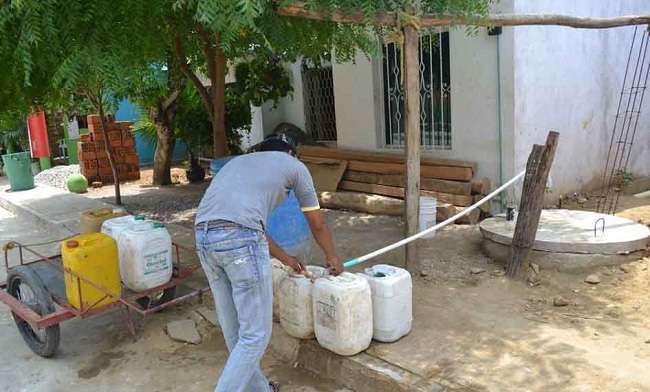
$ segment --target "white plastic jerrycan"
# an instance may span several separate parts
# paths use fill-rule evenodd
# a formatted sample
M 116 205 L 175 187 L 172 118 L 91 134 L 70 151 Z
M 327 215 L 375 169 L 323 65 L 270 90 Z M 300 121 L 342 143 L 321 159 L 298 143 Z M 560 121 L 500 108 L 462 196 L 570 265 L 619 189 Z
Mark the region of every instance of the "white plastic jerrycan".
M 126 215 L 120 217 L 109 219 L 103 222 L 101 226 L 101 232 L 109 236 L 117 241 L 118 238 L 121 232 L 129 228 L 133 227 L 134 224 L 144 223 L 146 218 L 142 215 Z
M 345 272 L 337 277 L 330 276 L 317 280 L 314 285 L 313 294 L 314 329 L 317 340 L 321 346 L 339 355 L 348 356 L 354 355 L 368 348 L 373 336 L 373 319 L 370 287 L 366 279 L 351 273 Z
M 272 266 L 272 270 L 273 292 L 273 319 L 279 321 L 280 319 L 279 301 L 280 293 L 280 284 L 283 279 L 287 277 L 291 270 L 289 267 L 285 266 L 282 262 L 275 258 L 271 258 Z
M 288 334 L 294 337 L 302 339 L 310 339 L 314 337 L 314 326 L 312 306 L 312 293 L 314 284 L 314 280 L 326 276 L 328 272 L 325 268 L 317 266 L 307 266 L 307 276 L 293 272 L 289 273 L 280 283 L 279 297 L 280 315 L 280 322 L 282 326 Z
M 119 253 L 121 278 L 125 286 L 134 291 L 144 291 L 165 284 L 171 279 L 173 271 L 172 246 L 171 237 L 163 224 L 148 222 L 144 224 L 137 224 L 122 231 L 117 240 Z
M 371 289 L 373 309 L 373 339 L 383 342 L 393 342 L 408 334 L 411 330 L 412 324 L 412 281 L 410 273 L 404 269 L 384 264 L 380 264 L 365 269 L 363 274 L 358 274 L 368 280 Z

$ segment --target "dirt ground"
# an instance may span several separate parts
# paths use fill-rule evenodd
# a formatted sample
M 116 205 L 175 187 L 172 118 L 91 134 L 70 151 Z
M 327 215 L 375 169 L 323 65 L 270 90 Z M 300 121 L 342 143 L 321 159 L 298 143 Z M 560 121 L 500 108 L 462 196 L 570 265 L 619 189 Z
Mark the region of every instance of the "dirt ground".
M 413 333 L 393 344 L 373 344 L 367 352 L 422 376 L 449 380 L 473 390 L 486 391 L 650 391 L 650 303 L 647 298 L 650 282 L 650 258 L 645 258 L 620 266 L 603 267 L 577 273 L 542 271 L 540 284 L 534 286 L 504 278 L 502 266 L 494 264 L 481 250 L 481 236 L 477 226 L 450 226 L 431 239 L 419 241 L 419 259 L 425 274 L 414 277 L 414 300 L 415 316 Z M 326 218 L 332 228 L 340 258 L 347 259 L 356 257 L 402 238 L 403 222 L 399 218 L 326 210 Z M 193 214 L 206 185 L 177 185 L 158 189 L 142 184 L 126 184 L 123 188 L 127 208 L 164 220 L 191 226 Z M 619 203 L 620 215 L 648 224 L 650 220 L 650 200 L 623 195 Z M 398 249 L 372 262 L 404 265 L 403 252 Z M 587 196 L 588 201 L 565 201 L 564 208 L 592 209 L 595 198 Z M 324 256 L 313 245 L 310 263 L 321 264 Z M 192 349 L 187 359 L 179 359 L 189 366 L 202 356 Z M 586 275 L 596 273 L 602 282 L 594 285 L 584 282 Z M 111 189 L 92 190 L 89 196 L 106 198 Z M 169 353 L 158 351 L 163 357 Z
M 628 183 L 622 190 L 619 196 L 616 211 L 616 215 L 650 226 L 650 198 L 638 198 L 633 195 L 650 190 L 650 178 L 644 178 L 642 177 Z M 600 199 L 601 191 L 594 191 L 569 197 L 562 202 L 562 208 L 593 211 L 597 211 L 598 202 Z
M 185 174 L 185 169 L 178 167 L 172 169 L 172 179 L 173 185 L 160 187 L 152 185 L 153 169 L 145 169 L 141 171 L 141 180 L 125 183 L 120 186 L 124 205 L 130 212 L 147 214 L 150 218 L 170 223 L 180 224 L 191 227 L 200 200 L 210 181 L 209 177 L 201 184 L 188 184 Z M 110 185 L 95 189 L 90 188 L 86 196 L 110 203 L 114 202 L 114 187 Z

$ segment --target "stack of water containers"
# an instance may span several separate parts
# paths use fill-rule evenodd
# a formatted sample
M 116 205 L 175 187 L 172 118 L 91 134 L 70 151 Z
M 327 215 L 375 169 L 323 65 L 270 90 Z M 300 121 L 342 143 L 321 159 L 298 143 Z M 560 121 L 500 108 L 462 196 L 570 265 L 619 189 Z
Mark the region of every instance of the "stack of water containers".
M 368 348 L 372 339 L 384 342 L 396 341 L 410 332 L 412 321 L 412 284 L 410 274 L 404 269 L 387 265 L 376 265 L 359 274 L 345 272 L 338 276 L 331 276 L 321 267 L 309 266 L 307 276 L 288 272 L 279 261 L 273 260 L 273 273 L 275 302 L 279 303 L 279 315 L 280 323 L 289 335 L 303 339 L 315 337 L 321 346 L 340 355 L 348 356 L 356 354 Z
M 145 291 L 169 282 L 173 272 L 172 247 L 171 237 L 163 224 L 147 220 L 142 216 L 127 215 L 122 217 L 106 220 L 102 225 L 101 231 L 111 237 L 117 242 L 121 280 L 126 287 L 134 291 Z

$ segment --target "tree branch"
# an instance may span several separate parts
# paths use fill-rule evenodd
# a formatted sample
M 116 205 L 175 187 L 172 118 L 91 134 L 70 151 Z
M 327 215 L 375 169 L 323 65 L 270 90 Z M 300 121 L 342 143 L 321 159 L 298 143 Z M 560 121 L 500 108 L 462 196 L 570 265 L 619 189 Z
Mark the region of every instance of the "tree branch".
M 601 18 L 577 17 L 564 15 L 506 14 L 496 14 L 485 16 L 471 16 L 437 15 L 427 14 L 420 17 L 421 27 L 427 27 L 453 25 L 493 26 L 516 26 L 537 25 L 562 26 L 575 28 L 596 29 L 619 27 L 631 25 L 641 25 L 650 24 L 650 15 L 636 15 Z M 316 20 L 328 20 L 334 22 L 360 24 L 370 23 L 379 26 L 398 26 L 398 13 L 377 13 L 373 20 L 369 21 L 361 11 L 357 11 L 350 13 L 344 13 L 339 11 L 329 12 L 324 12 L 308 9 L 303 2 L 297 2 L 284 7 L 278 7 L 276 11 L 279 15 L 298 17 Z
M 182 88 L 178 88 L 180 89 L 174 89 L 171 94 L 164 99 L 161 104 L 161 111 L 166 112 L 169 108 L 178 98 L 181 92 Z
M 206 60 L 208 71 L 208 76 L 213 83 L 216 76 L 216 68 L 215 57 L 216 53 L 215 48 L 211 45 L 211 41 L 208 33 L 200 25 L 196 27 L 202 43 L 202 49 Z
M 192 70 L 187 61 L 187 58 L 183 50 L 182 43 L 180 36 L 177 33 L 174 39 L 174 45 L 179 64 L 181 70 L 195 86 L 200 95 L 208 113 L 212 119 L 212 102 L 210 94 L 194 71 Z

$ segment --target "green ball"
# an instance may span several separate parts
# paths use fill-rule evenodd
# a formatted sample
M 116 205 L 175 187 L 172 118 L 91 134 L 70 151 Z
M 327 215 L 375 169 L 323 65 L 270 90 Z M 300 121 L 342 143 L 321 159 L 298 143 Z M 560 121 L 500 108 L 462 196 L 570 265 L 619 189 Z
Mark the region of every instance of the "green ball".
M 66 185 L 69 191 L 75 193 L 83 193 L 87 192 L 88 184 L 86 177 L 80 174 L 71 174 L 66 180 Z

